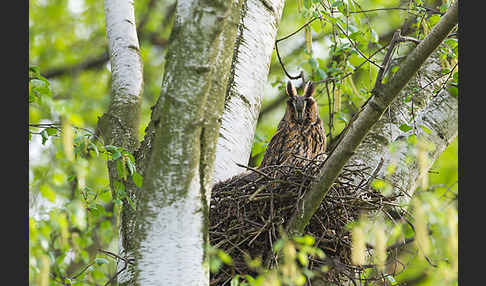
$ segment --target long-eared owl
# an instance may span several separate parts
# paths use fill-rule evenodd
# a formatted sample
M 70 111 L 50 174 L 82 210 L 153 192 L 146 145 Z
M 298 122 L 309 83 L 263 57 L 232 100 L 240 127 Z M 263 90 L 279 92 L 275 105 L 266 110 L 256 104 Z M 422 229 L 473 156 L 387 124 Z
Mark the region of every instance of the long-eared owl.
M 315 91 L 315 85 L 309 80 L 305 86 L 303 96 L 298 96 L 295 88 L 290 81 L 287 82 L 286 91 L 288 97 L 285 113 L 277 128 L 276 132 L 271 139 L 269 143 L 259 168 L 261 168 L 272 165 L 285 165 L 300 166 L 304 165 L 309 161 L 324 153 L 326 149 L 326 140 L 325 131 L 321 120 L 318 113 L 318 107 L 313 95 Z

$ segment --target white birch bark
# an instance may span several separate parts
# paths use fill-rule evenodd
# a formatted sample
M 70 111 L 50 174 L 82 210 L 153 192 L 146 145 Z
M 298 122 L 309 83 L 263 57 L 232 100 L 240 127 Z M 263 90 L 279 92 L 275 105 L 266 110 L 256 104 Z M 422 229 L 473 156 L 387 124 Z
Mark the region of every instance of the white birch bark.
M 111 144 L 123 147 L 131 152 L 138 146 L 138 131 L 140 104 L 141 97 L 143 90 L 143 65 L 140 55 L 139 46 L 134 13 L 134 3 L 130 0 L 105 0 L 104 4 L 106 29 L 111 68 L 111 83 L 110 104 L 107 112 L 99 119 L 97 132 L 100 132 L 106 144 Z M 116 167 L 112 161 L 108 161 L 108 167 L 110 179 L 110 184 L 113 190 L 113 182 L 118 179 Z M 122 233 L 120 232 L 119 237 L 120 241 L 119 246 L 119 252 L 123 253 Z M 123 267 L 123 262 L 118 263 L 118 268 Z
M 105 18 L 112 77 L 110 103 L 109 110 L 100 121 L 106 122 L 101 122 L 101 130 L 107 143 L 117 142 L 117 145 L 124 147 L 131 151 L 138 145 L 138 130 L 139 120 L 140 100 L 143 89 L 143 65 L 141 60 L 134 13 L 134 4 L 133 0 L 105 0 Z M 108 125 L 106 121 L 113 123 Z
M 235 163 L 246 165 L 251 154 L 251 150 L 258 117 L 263 96 L 264 88 L 267 78 L 277 31 L 284 4 L 284 0 L 249 0 L 244 3 L 242 18 L 240 23 L 235 54 L 232 69 L 232 78 L 229 84 L 218 142 L 216 152 L 215 168 L 212 182 L 222 181 L 246 170 L 239 167 Z

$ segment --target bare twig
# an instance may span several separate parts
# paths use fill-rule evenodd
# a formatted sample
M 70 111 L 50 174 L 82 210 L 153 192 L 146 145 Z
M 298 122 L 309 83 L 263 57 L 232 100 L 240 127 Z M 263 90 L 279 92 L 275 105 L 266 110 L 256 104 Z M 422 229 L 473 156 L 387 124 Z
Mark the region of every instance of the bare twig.
M 385 72 L 390 63 L 391 59 L 391 56 L 394 50 L 396 44 L 399 40 L 401 35 L 400 34 L 401 32 L 399 28 L 394 34 L 390 43 L 386 54 L 383 60 L 383 68 L 380 68 L 375 83 L 374 89 L 376 89 L 380 86 L 382 85 L 382 80 Z
M 339 24 L 335 23 L 335 24 L 339 29 L 342 33 L 349 41 L 358 53 L 369 62 L 376 66 L 377 67 L 381 69 L 382 67 L 365 55 L 359 50 L 357 46 L 352 39 L 350 39 L 346 32 L 341 28 Z
M 283 70 L 287 77 L 291 79 L 297 79 L 301 78 L 303 82 L 305 82 L 303 70 L 299 75 L 295 76 L 291 76 L 287 71 L 280 56 L 278 49 L 278 42 L 285 40 L 289 38 L 297 33 L 317 19 L 320 19 L 317 17 L 315 17 L 302 26 L 298 29 L 292 33 L 282 38 L 276 40 L 275 43 L 275 47 L 278 59 Z
M 434 97 L 438 95 L 445 87 L 449 80 L 452 76 L 458 64 L 456 63 L 452 69 L 447 73 L 448 77 L 447 78 L 442 84 L 438 91 L 433 95 Z
M 115 273 L 115 275 L 110 278 L 110 280 L 103 286 L 108 286 L 120 273 L 127 269 L 128 265 L 128 264 L 133 265 L 134 265 L 133 261 L 125 257 L 121 257 L 118 255 L 109 251 L 104 250 L 102 249 L 98 249 L 99 251 L 104 253 L 117 259 L 120 260 L 124 261 L 125 264 L 124 265 L 119 271 Z

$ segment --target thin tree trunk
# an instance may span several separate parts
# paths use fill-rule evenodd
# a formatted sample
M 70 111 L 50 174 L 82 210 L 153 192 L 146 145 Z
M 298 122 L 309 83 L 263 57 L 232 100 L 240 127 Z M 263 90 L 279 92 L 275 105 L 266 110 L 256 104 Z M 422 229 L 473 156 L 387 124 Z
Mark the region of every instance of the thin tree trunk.
M 284 4 L 283 0 L 248 0 L 243 3 L 242 13 L 238 33 L 230 80 L 228 86 L 221 128 L 216 151 L 216 159 L 213 180 L 215 182 L 224 180 L 244 171 L 241 167 L 238 167 L 235 163 L 246 165 L 250 156 L 258 117 L 263 96 L 264 88 L 267 78 L 276 36 Z
M 110 102 L 108 110 L 99 120 L 99 130 L 106 144 L 115 144 L 125 148 L 132 152 L 138 145 L 138 134 L 140 106 L 140 101 L 143 88 L 143 65 L 141 60 L 134 15 L 133 1 L 123 1 L 105 0 L 105 14 L 109 53 L 111 65 L 111 77 L 112 75 Z
M 133 1 L 125 1 L 105 0 L 105 16 L 108 45 L 108 53 L 110 58 L 112 83 L 111 82 L 110 104 L 107 112 L 100 117 L 98 122 L 97 131 L 102 137 L 106 145 L 114 145 L 122 147 L 129 152 L 133 152 L 138 146 L 138 134 L 141 96 L 143 91 L 143 66 L 140 53 L 135 21 L 134 12 Z M 119 180 L 115 163 L 112 161 L 108 161 L 108 169 L 111 189 L 114 190 L 114 182 Z M 120 232 L 120 239 L 123 237 Z

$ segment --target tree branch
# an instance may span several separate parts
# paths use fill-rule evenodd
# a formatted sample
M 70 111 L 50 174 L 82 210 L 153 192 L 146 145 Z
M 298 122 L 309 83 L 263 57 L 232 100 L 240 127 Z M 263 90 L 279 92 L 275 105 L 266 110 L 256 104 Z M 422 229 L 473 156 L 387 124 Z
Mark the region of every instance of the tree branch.
M 333 183 L 345 164 L 353 154 L 360 143 L 371 128 L 378 120 L 398 94 L 429 56 L 447 36 L 457 23 L 458 9 L 457 0 L 449 9 L 448 11 L 434 27 L 429 34 L 407 57 L 399 67 L 398 71 L 382 86 L 374 90 L 371 98 L 355 116 L 350 122 L 344 132 L 341 140 L 336 147 L 329 155 L 324 163 L 320 173 L 319 180 L 312 189 L 304 198 L 302 210 L 296 212 L 289 223 L 288 227 L 288 231 L 292 233 L 303 233 L 306 226 L 326 195 L 330 187 Z

